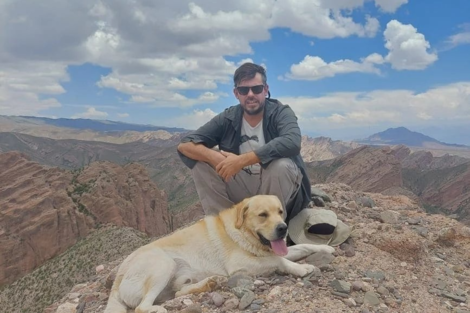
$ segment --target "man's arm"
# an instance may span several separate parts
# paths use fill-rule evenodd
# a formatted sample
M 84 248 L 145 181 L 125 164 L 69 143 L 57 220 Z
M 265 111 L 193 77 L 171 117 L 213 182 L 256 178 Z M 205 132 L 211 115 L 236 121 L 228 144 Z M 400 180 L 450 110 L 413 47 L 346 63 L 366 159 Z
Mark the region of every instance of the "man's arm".
M 255 164 L 260 162 L 260 160 L 256 154 L 252 151 L 250 151 L 250 152 L 242 154 L 238 157 L 241 159 L 242 168 L 247 166 Z
M 218 152 L 212 149 L 212 148 L 220 143 L 221 135 L 223 131 L 224 114 L 220 113 L 198 129 L 182 138 L 180 143 L 177 148 L 177 151 L 184 164 L 191 168 L 199 161 L 203 161 L 208 163 L 215 167 L 222 159 L 223 156 Z
M 180 143 L 177 148 L 179 152 L 187 157 L 197 161 L 207 162 L 215 168 L 219 163 L 225 159 L 224 155 L 218 151 L 208 148 L 200 143 L 188 142 Z

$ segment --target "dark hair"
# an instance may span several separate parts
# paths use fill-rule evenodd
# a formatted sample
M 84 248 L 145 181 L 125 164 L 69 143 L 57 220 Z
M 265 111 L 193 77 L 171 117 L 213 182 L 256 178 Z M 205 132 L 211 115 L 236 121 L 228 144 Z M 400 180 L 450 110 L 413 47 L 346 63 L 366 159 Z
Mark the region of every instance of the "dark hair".
M 261 66 L 253 63 L 248 62 L 243 64 L 235 71 L 233 79 L 234 79 L 234 86 L 237 87 L 239 83 L 245 80 L 254 78 L 257 73 L 260 73 L 262 77 L 263 83 L 265 86 L 267 82 L 266 70 Z

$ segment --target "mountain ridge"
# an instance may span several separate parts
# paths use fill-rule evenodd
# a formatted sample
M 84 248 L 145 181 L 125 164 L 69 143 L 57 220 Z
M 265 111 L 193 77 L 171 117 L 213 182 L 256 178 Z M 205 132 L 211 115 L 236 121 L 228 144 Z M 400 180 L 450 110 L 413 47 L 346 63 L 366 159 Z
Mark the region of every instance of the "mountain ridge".
M 364 139 L 357 140 L 355 141 L 362 144 L 375 145 L 398 145 L 402 144 L 407 146 L 416 147 L 423 147 L 435 145 L 440 145 L 448 147 L 463 148 L 470 148 L 470 147 L 463 145 L 457 144 L 453 144 L 445 143 L 416 131 L 412 131 L 405 127 L 401 126 L 402 127 L 389 128 L 384 131 L 376 133 Z
M 158 126 L 143 124 L 137 124 L 106 120 L 101 120 L 78 118 L 75 119 L 71 118 L 53 118 L 29 116 L 6 116 L 0 115 L 0 119 L 2 118 L 16 123 L 25 122 L 38 125 L 39 124 L 44 124 L 59 127 L 78 129 L 83 130 L 88 129 L 105 132 L 112 131 L 139 131 L 139 132 L 164 130 L 172 133 L 189 131 L 183 128 Z

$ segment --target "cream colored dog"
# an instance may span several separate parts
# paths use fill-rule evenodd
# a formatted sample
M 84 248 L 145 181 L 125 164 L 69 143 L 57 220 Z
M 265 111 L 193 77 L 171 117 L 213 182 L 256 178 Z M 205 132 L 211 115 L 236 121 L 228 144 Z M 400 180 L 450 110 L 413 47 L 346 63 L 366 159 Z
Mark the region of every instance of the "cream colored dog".
M 135 308 L 135 313 L 167 312 L 164 308 L 155 304 L 169 299 L 187 294 L 211 291 L 220 279 L 241 271 L 249 275 L 257 275 L 277 270 L 300 277 L 307 275 L 316 268 L 312 265 L 293 262 L 319 251 L 333 252 L 334 248 L 328 246 L 304 244 L 287 247 L 285 241 L 287 226 L 283 220 L 283 208 L 277 196 L 258 195 L 244 200 L 232 208 L 222 211 L 218 216 L 208 216 L 192 225 L 159 239 L 140 248 L 127 257 L 120 266 L 110 294 L 105 313 L 126 313 L 128 308 Z

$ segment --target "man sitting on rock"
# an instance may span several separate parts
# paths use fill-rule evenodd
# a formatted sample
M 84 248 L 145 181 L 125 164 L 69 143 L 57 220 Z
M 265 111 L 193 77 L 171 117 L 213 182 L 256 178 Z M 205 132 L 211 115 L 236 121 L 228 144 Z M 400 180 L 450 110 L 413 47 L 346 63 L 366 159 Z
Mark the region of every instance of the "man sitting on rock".
M 287 222 L 307 206 L 311 199 L 310 184 L 300 152 L 301 148 L 301 135 L 296 116 L 291 108 L 275 99 L 271 99 L 265 70 L 262 66 L 246 62 L 235 71 L 233 93 L 240 103 L 226 109 L 200 128 L 183 138 L 178 148 L 178 152 L 183 162 L 191 169 L 197 192 L 205 213 L 214 214 L 239 202 L 245 198 L 260 194 L 278 195 L 284 207 L 284 217 Z M 212 149 L 218 145 L 219 150 Z

